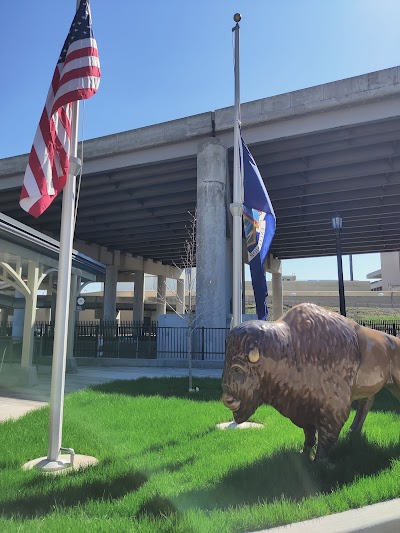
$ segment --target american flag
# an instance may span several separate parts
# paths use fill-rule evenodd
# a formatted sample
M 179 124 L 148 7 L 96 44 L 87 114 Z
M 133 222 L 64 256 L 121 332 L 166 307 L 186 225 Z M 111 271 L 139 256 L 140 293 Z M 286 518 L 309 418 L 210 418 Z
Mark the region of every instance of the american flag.
M 69 168 L 69 156 L 71 136 L 71 126 L 72 102 L 89 98 L 96 93 L 100 82 L 100 68 L 97 45 L 96 41 L 93 36 L 90 9 L 88 0 L 81 0 L 59 58 L 31 150 L 20 197 L 20 207 L 35 217 L 40 216 L 49 206 L 66 184 Z

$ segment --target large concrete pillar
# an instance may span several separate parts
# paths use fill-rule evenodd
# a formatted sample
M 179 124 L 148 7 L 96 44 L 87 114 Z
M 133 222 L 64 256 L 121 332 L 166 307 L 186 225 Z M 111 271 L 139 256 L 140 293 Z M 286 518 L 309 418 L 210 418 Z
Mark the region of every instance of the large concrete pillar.
M 166 276 L 161 275 L 157 275 L 157 302 L 156 315 L 158 318 L 158 315 L 167 313 L 166 312 Z
M 186 279 L 182 278 L 181 279 L 177 279 L 177 293 L 176 312 L 180 315 L 184 315 L 185 311 L 185 280 Z
M 273 317 L 275 321 L 283 315 L 283 296 L 282 277 L 282 273 L 281 260 L 277 258 L 274 258 L 269 254 L 267 258 L 265 267 L 266 271 L 271 272 L 272 276 L 273 308 Z
M 116 302 L 117 292 L 118 270 L 118 266 L 114 265 L 106 265 L 106 276 L 104 286 L 104 296 L 103 319 L 106 321 L 116 321 Z
M 282 276 L 281 272 L 273 272 L 272 275 L 273 304 L 273 315 L 275 321 L 283 315 L 283 295 L 282 280 Z
M 144 271 L 138 270 L 134 272 L 134 290 L 133 313 L 133 320 L 143 322 L 144 318 Z
M 225 146 L 216 138 L 208 138 L 200 147 L 197 158 L 197 200 L 196 277 L 196 324 L 208 327 L 226 327 L 226 197 L 227 155 Z

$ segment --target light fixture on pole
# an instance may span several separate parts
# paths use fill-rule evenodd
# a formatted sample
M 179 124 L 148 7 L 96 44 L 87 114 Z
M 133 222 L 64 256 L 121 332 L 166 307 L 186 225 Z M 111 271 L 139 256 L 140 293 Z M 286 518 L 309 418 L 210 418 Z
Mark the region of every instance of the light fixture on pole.
M 338 272 L 339 298 L 340 308 L 340 315 L 346 316 L 345 296 L 344 292 L 343 269 L 342 263 L 341 242 L 341 232 L 343 225 L 343 219 L 341 215 L 337 214 L 331 218 L 332 227 L 335 232 L 336 236 L 336 249 Z

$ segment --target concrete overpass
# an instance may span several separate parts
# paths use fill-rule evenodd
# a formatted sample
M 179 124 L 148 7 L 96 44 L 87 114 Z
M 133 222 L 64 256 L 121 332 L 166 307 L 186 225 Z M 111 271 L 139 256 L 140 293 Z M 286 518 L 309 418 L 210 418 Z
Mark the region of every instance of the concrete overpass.
M 335 255 L 335 241 L 330 220 L 337 210 L 345 217 L 342 239 L 343 254 L 400 250 L 400 66 L 389 69 L 247 103 L 242 105 L 242 124 L 243 134 L 258 164 L 277 215 L 277 232 L 270 251 L 280 259 Z M 163 267 L 181 264 L 189 219 L 188 212 L 198 208 L 198 283 L 204 288 L 204 306 L 224 300 L 225 312 L 229 312 L 230 286 L 230 216 L 227 207 L 231 200 L 233 125 L 233 108 L 227 108 L 84 142 L 84 172 L 74 247 L 117 269 L 119 274 L 144 269 L 146 260 L 163 277 Z M 56 201 L 37 221 L 22 212 L 17 203 L 27 155 L 0 160 L 0 211 L 55 237 L 59 231 L 61 200 Z M 208 319 L 215 324 L 220 322 L 220 310 Z M 177 277 L 179 273 L 171 268 L 170 276 Z M 279 277 L 279 266 L 274 272 Z

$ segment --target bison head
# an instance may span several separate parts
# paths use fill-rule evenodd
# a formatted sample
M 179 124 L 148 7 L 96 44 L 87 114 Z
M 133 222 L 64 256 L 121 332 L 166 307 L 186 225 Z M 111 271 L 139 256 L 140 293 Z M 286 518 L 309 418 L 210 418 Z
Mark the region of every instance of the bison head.
M 259 321 L 242 323 L 231 331 L 227 339 L 225 363 L 222 380 L 222 384 L 223 394 L 222 399 L 227 408 L 232 410 L 235 422 L 239 424 L 247 420 L 263 402 L 260 384 L 261 375 L 260 368 L 260 359 L 259 342 L 260 328 Z

